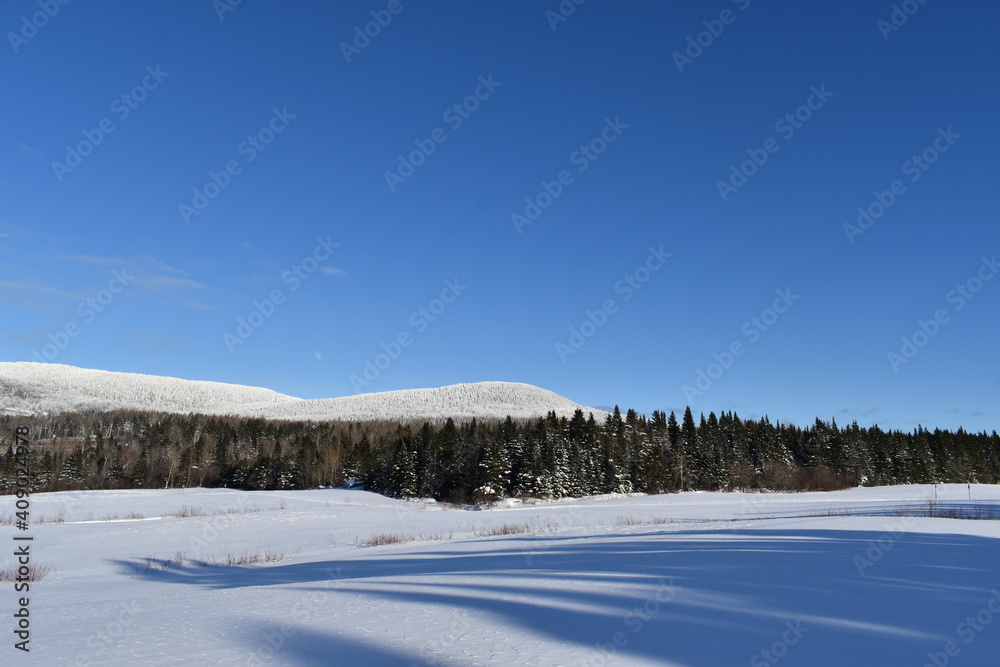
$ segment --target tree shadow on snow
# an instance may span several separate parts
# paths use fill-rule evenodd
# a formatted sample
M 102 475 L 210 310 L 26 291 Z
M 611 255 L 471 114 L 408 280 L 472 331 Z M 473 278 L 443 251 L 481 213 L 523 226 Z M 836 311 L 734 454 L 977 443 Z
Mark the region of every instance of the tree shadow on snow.
M 980 615 L 978 632 L 959 625 L 985 608 L 1000 585 L 1000 540 L 966 535 L 835 530 L 736 530 L 544 538 L 524 536 L 496 540 L 486 551 L 363 549 L 346 559 L 254 567 L 195 567 L 138 573 L 157 581 L 215 589 L 295 586 L 295 590 L 328 597 L 331 605 L 338 604 L 338 596 L 349 596 L 353 604 L 402 604 L 488 616 L 489 622 L 574 647 L 585 664 L 628 664 L 630 657 L 693 665 L 772 664 L 770 656 L 786 665 L 924 664 L 950 641 L 956 642 L 964 664 L 992 664 L 1000 637 L 1000 612 L 992 627 Z M 344 641 L 335 637 L 312 636 L 304 643 L 291 642 L 281 650 L 329 655 L 322 646 Z M 387 660 L 371 659 L 368 664 L 408 664 L 401 655 Z M 993 608 L 1000 610 L 999 593 Z
M 420 655 L 400 652 L 368 643 L 364 643 L 311 629 L 280 623 L 243 622 L 239 624 L 241 634 L 248 649 L 246 659 L 239 664 L 264 666 L 270 664 L 319 665 L 334 667 L 355 667 L 359 665 L 395 665 L 408 666 L 421 661 Z

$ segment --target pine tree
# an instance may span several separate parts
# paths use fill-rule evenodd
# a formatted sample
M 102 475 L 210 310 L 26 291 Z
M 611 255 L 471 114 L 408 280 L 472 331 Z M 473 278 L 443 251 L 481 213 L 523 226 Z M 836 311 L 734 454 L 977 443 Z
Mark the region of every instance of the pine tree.
M 107 473 L 107 479 L 115 486 L 119 485 L 125 477 L 125 465 L 121 457 L 119 452 L 116 451 L 108 468 Z
M 478 502 L 492 502 L 503 498 L 508 492 L 507 485 L 511 470 L 503 443 L 491 437 L 482 449 L 477 471 L 478 485 L 474 494 L 474 499 Z
M 680 430 L 677 451 L 679 488 L 682 492 L 691 488 L 696 471 L 694 467 L 696 461 L 694 453 L 699 449 L 698 436 L 690 406 L 685 409 Z
M 78 445 L 72 452 L 63 465 L 59 473 L 59 478 L 74 482 L 81 482 L 87 479 L 88 474 L 85 465 L 83 448 Z
M 132 471 L 132 488 L 144 488 L 148 482 L 149 472 L 148 456 L 144 448 Z
M 415 448 L 409 443 L 402 441 L 397 444 L 396 455 L 392 473 L 392 488 L 394 495 L 404 498 L 417 497 L 420 491 L 420 481 L 417 469 L 417 453 Z
M 433 443 L 430 456 L 433 473 L 429 475 L 427 496 L 442 499 L 451 498 L 459 483 L 459 432 L 453 420 L 450 416 L 443 427 L 431 439 Z

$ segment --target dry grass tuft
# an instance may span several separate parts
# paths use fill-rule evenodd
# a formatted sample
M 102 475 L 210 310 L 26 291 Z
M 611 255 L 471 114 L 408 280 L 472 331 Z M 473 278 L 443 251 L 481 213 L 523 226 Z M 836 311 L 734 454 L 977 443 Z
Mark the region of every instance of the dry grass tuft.
M 284 552 L 274 549 L 264 549 L 259 551 L 245 551 L 239 554 L 228 552 L 220 557 L 213 557 L 212 559 L 199 561 L 199 564 L 203 566 L 216 566 L 235 567 L 266 564 L 283 561 L 287 556 Z
M 205 511 L 200 508 L 185 505 L 178 511 L 164 516 L 167 517 L 186 518 L 191 517 L 198 517 L 206 515 Z
M 625 526 L 637 526 L 644 525 L 642 521 L 636 517 L 631 515 L 626 516 L 621 514 L 616 521 L 616 525 Z
M 486 524 L 475 531 L 476 536 L 506 536 L 530 533 L 534 532 L 535 527 L 531 524 L 527 523 L 520 524 L 507 522 L 499 524 Z
M 384 546 L 394 544 L 410 543 L 416 540 L 413 536 L 405 535 L 398 533 L 376 533 L 365 538 L 356 540 L 357 546 L 362 547 Z
M 28 572 L 23 580 L 30 582 L 35 582 L 42 581 L 51 570 L 51 566 L 43 563 L 36 563 L 32 562 L 27 567 Z M 10 565 L 8 566 L 0 567 L 0 582 L 12 582 L 18 579 L 19 576 L 23 576 L 19 569 L 20 565 Z
M 123 515 L 116 513 L 107 514 L 101 518 L 102 521 L 140 520 L 146 520 L 146 516 L 133 511 Z

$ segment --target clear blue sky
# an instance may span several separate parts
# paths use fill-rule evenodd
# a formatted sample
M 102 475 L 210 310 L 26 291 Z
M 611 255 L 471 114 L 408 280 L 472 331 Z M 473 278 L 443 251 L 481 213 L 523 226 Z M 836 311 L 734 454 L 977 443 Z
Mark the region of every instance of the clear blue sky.
M 997 202 L 998 5 L 970 1 L 910 3 L 893 26 L 893 3 L 619 2 L 588 0 L 561 18 L 558 2 L 245 2 L 224 12 L 225 1 L 54 3 L 5 2 L 0 76 L 5 94 L 0 146 L 0 358 L 15 361 L 37 358 L 84 367 L 251 384 L 307 398 L 487 380 L 531 382 L 587 405 L 738 413 L 806 424 L 816 417 L 894 428 L 934 427 L 991 430 L 998 426 L 1000 285 L 990 261 L 1000 250 Z M 879 214 L 856 228 L 859 206 Z

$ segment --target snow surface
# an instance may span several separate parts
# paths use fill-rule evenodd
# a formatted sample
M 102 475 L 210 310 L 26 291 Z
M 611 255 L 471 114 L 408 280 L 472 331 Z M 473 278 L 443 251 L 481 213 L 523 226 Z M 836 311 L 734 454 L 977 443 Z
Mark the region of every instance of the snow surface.
M 243 492 L 223 489 L 104 491 L 39 494 L 31 497 L 32 528 L 32 557 L 53 570 L 30 589 L 31 653 L 13 650 L 14 634 L 4 632 L 3 665 L 489 665 L 493 667 L 520 665 L 807 665 L 812 667 L 854 665 L 998 665 L 1000 652 L 1000 522 L 912 517 L 841 515 L 923 505 L 934 495 L 933 487 L 904 486 L 802 494 L 687 493 L 656 496 L 619 496 L 529 504 L 511 500 L 481 511 L 390 499 L 359 490 Z M 200 566 L 193 561 L 279 551 L 281 561 L 251 566 Z M 968 504 L 968 486 L 938 486 L 941 503 Z M 1000 503 L 1000 486 L 972 485 L 972 503 Z M 370 547 L 356 545 L 384 532 L 414 541 Z M 9 627 L 16 594 L 5 583 L 2 602 Z M 13 497 L 0 504 L 0 515 L 14 513 Z M 6 548 L 0 565 L 14 562 Z
M 523 383 L 493 382 L 458 384 L 440 388 L 403 390 L 327 399 L 302 399 L 256 387 L 137 374 L 85 369 L 64 365 L 33 362 L 0 362 L 0 413 L 19 414 L 52 413 L 91 410 L 131 409 L 186 414 L 191 412 L 218 415 L 232 415 L 273 419 L 362 421 L 380 419 L 398 421 L 486 418 L 502 419 L 508 416 L 519 419 L 543 416 L 550 411 L 569 418 L 578 408 L 602 421 L 608 413 L 591 408 L 585 408 L 553 392 Z

